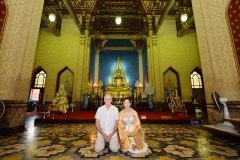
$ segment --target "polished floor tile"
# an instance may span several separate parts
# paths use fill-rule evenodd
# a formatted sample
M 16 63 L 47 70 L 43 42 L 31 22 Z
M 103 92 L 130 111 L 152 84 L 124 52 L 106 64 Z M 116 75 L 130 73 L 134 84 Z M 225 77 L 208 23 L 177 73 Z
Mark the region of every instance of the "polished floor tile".
M 26 131 L 6 137 L 4 136 L 0 136 L 0 160 L 69 160 L 82 159 L 89 160 L 93 159 L 108 160 L 128 160 L 132 159 L 137 160 L 143 159 L 162 160 L 177 160 L 181 159 L 196 160 L 240 160 L 240 149 L 239 140 L 235 139 L 235 137 L 227 138 L 217 134 L 212 135 L 200 125 L 180 124 L 142 124 L 145 135 L 145 140 L 149 147 L 146 153 L 136 154 L 124 153 L 120 151 L 117 153 L 113 153 L 106 148 L 102 153 L 98 153 L 94 152 L 94 145 L 96 137 L 96 129 L 94 123 L 57 124 L 34 124 L 35 115 L 29 115 L 26 122 Z

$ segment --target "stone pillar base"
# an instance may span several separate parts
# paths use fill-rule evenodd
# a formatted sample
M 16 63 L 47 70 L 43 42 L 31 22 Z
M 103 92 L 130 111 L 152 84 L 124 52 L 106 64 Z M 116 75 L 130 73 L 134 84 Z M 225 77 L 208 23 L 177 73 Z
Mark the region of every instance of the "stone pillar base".
M 26 114 L 27 108 L 27 103 L 26 101 L 8 100 L 3 100 L 3 102 L 5 105 L 5 112 L 1 118 L 0 116 L 0 134 L 4 135 L 8 135 L 24 131 L 25 127 Z

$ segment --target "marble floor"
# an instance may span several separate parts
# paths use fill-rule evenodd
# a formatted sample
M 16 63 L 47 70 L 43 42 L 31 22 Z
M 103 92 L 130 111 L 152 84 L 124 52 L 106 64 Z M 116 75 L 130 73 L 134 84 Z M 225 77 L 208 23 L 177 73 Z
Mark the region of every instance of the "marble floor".
M 73 160 L 78 159 L 89 160 L 93 159 L 106 160 L 132 160 L 130 159 L 138 160 L 142 159 L 161 160 L 179 160 L 183 159 L 190 160 L 240 160 L 240 141 L 234 137 L 226 137 L 216 134 L 211 134 L 208 130 L 203 129 L 201 125 L 179 124 L 142 124 L 145 135 L 145 140 L 149 147 L 147 152 L 140 154 L 136 154 L 124 153 L 120 151 L 117 153 L 113 153 L 106 148 L 102 153 L 97 154 L 93 151 L 96 135 L 96 129 L 94 123 L 87 123 L 79 124 L 81 123 L 69 124 L 34 124 L 35 115 L 28 115 L 26 122 L 26 131 L 6 137 L 0 135 L 0 159 L 3 160 Z

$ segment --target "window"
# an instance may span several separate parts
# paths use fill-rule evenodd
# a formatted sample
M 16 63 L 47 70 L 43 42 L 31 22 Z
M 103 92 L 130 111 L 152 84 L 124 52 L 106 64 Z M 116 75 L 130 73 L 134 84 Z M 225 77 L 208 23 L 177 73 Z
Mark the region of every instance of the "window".
M 202 88 L 203 87 L 202 84 L 202 78 L 200 74 L 195 71 L 194 70 L 190 76 L 191 76 L 191 82 L 192 88 Z
M 34 87 L 40 88 L 44 88 L 45 87 L 46 73 L 44 71 L 40 71 L 40 72 L 36 74 Z
M 36 68 L 33 72 L 31 83 L 31 88 L 29 94 L 29 99 L 34 101 L 44 103 L 45 99 L 44 101 L 45 96 L 44 98 L 44 92 L 46 80 L 46 73 L 41 67 L 37 67 L 39 68 Z
M 32 88 L 30 92 L 30 97 L 28 98 L 34 101 L 39 101 L 40 89 L 36 89 Z

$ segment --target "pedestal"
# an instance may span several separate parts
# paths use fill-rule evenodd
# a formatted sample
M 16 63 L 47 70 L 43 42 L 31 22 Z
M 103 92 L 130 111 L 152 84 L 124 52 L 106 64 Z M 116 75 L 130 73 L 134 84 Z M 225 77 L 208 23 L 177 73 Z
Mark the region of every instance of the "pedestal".
M 0 134 L 3 135 L 9 135 L 20 132 L 24 131 L 25 127 L 26 114 L 27 108 L 27 101 L 8 100 L 4 100 L 6 101 L 3 101 L 5 105 L 5 112 L 1 118 L 0 119 Z

